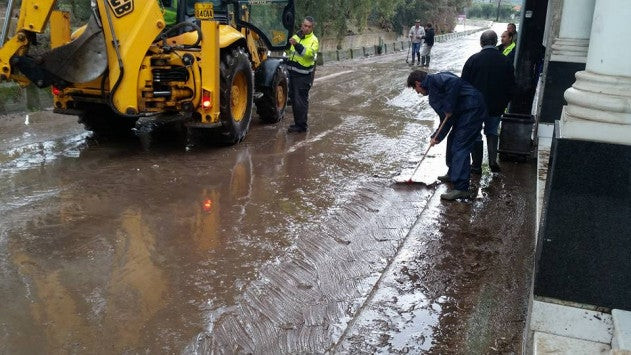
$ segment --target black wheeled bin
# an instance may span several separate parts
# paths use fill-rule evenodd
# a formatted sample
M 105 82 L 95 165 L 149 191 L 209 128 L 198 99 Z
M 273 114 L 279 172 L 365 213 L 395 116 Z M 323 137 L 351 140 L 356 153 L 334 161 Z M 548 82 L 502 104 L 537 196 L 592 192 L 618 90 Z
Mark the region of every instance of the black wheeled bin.
M 533 148 L 533 144 L 532 140 L 533 134 L 533 129 L 535 121 L 532 115 L 508 113 L 501 116 L 501 127 L 498 151 L 501 160 L 527 160 L 532 156 Z

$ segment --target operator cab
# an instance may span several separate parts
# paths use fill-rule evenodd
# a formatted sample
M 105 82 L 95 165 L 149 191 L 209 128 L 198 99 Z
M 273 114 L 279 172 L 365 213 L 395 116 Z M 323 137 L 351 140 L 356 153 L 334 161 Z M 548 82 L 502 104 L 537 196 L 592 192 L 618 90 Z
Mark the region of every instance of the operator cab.
M 293 30 L 294 16 L 294 0 L 270 0 L 253 3 L 249 1 L 227 0 L 159 0 L 164 10 L 164 17 L 168 27 L 185 22 L 191 22 L 199 25 L 199 21 L 195 17 L 194 7 L 196 2 L 212 3 L 214 10 L 214 20 L 224 24 L 232 24 L 237 28 L 245 27 L 254 31 L 263 39 L 270 50 L 283 50 Z

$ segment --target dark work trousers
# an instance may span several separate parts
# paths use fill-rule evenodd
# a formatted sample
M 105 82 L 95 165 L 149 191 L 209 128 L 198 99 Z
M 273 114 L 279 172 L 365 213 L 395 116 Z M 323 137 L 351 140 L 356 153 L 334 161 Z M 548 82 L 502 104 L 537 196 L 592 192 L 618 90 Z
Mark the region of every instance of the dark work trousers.
M 469 190 L 470 176 L 470 153 L 482 127 L 482 123 L 487 114 L 485 107 L 473 108 L 458 114 L 458 116 L 449 119 L 456 119 L 447 139 L 446 156 L 447 164 L 449 168 L 448 175 L 453 184 L 454 189 L 465 191 Z
M 309 92 L 312 85 L 312 74 L 301 74 L 290 70 L 289 73 L 290 80 L 289 95 L 292 101 L 294 120 L 294 124 L 300 128 L 306 130 L 308 127 L 307 121 L 309 104 Z

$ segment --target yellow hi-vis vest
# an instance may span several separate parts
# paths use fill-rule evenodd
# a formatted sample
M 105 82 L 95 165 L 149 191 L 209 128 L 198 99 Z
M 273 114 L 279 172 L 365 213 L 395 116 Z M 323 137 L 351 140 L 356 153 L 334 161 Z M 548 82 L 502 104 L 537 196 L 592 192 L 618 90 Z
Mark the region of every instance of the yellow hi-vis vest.
M 514 43 L 516 42 L 512 42 L 510 45 L 503 49 L 502 54 L 507 57 L 514 48 L 516 44 Z
M 302 39 L 296 35 L 292 36 L 296 41 L 304 47 L 301 52 L 297 51 L 293 44 L 285 51 L 289 60 L 289 65 L 287 69 L 302 74 L 308 74 L 313 71 L 319 48 L 319 42 L 316 36 L 312 32 Z

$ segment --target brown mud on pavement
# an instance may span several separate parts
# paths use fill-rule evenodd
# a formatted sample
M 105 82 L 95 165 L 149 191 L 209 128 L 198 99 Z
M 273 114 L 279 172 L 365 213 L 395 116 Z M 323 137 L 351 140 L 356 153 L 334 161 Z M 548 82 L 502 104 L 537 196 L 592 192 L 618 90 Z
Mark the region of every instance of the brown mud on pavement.
M 446 186 L 441 186 L 431 200 L 406 239 L 403 253 L 398 254 L 358 314 L 351 322 L 347 332 L 336 348 L 336 352 L 397 353 L 472 353 L 520 353 L 532 272 L 532 261 L 534 250 L 534 180 L 536 172 L 534 163 L 518 164 L 503 162 L 501 174 L 483 176 L 477 200 L 470 203 L 441 201 L 438 195 L 446 190 Z

